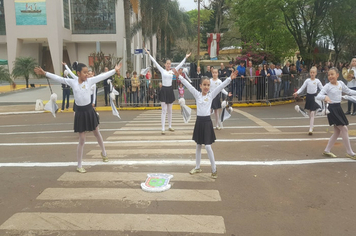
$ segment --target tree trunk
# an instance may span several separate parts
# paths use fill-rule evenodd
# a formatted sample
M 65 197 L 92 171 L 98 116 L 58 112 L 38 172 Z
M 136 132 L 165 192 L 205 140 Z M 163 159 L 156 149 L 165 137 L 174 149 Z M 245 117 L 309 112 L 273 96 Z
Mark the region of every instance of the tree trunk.
M 127 70 L 131 71 L 133 67 L 132 63 L 131 48 L 131 38 L 130 19 L 130 0 L 125 0 L 123 1 L 124 5 L 124 12 L 125 26 L 126 44 L 126 56 Z
M 29 77 L 25 77 L 26 83 L 26 88 L 30 87 L 29 86 Z

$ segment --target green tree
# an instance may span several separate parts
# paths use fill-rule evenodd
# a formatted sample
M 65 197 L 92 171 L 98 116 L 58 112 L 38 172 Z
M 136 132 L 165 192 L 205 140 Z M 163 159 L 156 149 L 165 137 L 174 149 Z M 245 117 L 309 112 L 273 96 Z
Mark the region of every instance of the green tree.
M 335 53 L 335 64 L 338 62 L 340 54 L 349 44 L 349 39 L 354 40 L 356 32 L 356 25 L 354 24 L 356 11 L 356 1 L 352 0 L 334 0 L 332 9 L 328 15 L 325 21 L 324 30 L 324 37 L 329 38 L 333 45 Z
M 37 65 L 37 64 L 36 60 L 30 57 L 19 57 L 15 59 L 14 66 L 12 72 L 12 76 L 15 78 L 24 77 L 26 81 L 26 88 L 28 88 L 28 83 L 30 75 L 33 75 L 34 77 L 38 77 L 37 76 L 34 71 L 34 69 Z
M 14 82 L 11 79 L 11 77 L 8 69 L 6 68 L 4 67 L 6 66 L 0 66 L 0 81 L 5 81 L 10 83 Z

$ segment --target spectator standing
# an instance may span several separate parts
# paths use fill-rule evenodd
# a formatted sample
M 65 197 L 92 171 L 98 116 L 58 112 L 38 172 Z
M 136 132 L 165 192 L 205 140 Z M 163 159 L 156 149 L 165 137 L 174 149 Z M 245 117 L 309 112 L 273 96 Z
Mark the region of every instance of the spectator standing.
M 129 104 L 132 103 L 132 99 L 131 82 L 131 76 L 129 71 L 127 71 L 126 74 L 125 81 L 124 79 L 125 84 L 126 98 L 126 99 L 125 103 Z
M 105 106 L 108 106 L 108 99 L 107 99 L 110 93 L 110 87 L 108 83 L 109 78 L 110 79 L 112 80 L 112 76 L 111 76 L 107 78 L 103 81 L 104 92 L 104 96 Z M 109 71 L 108 67 L 105 67 L 104 70 L 105 73 Z
M 204 75 L 208 77 L 209 79 L 212 78 L 211 67 L 209 66 L 207 66 L 207 70 Z
M 282 70 L 283 76 L 282 81 L 283 79 L 284 91 L 284 97 L 288 97 L 290 93 L 289 91 L 290 91 L 291 78 L 290 67 L 290 62 L 287 62 L 285 66 L 284 66 Z
M 122 105 L 122 100 L 123 92 L 125 89 L 124 83 L 124 79 L 122 75 L 121 77 L 120 71 L 116 71 L 118 72 L 114 75 L 113 85 L 115 89 L 115 90 L 119 92 L 119 95 L 115 95 L 116 107 L 118 107 Z
M 227 71 L 224 65 L 224 63 L 221 63 L 220 65 L 220 69 L 218 71 L 219 75 L 219 79 L 223 78 L 223 79 L 227 78 Z
M 235 81 L 236 85 L 235 90 L 236 88 L 236 96 L 238 99 L 238 101 L 240 101 L 242 100 L 242 96 L 245 85 L 245 78 L 246 74 L 245 61 L 241 59 L 240 64 L 237 68 L 238 74 L 238 76 Z
M 246 100 L 247 102 L 251 102 L 252 100 L 253 93 L 255 82 L 255 78 L 256 70 L 253 66 L 252 60 L 248 62 L 248 66 L 246 69 Z
M 278 63 L 276 66 L 276 68 L 274 70 L 276 77 L 276 82 L 273 84 L 275 85 L 274 88 L 274 98 L 278 98 L 280 95 L 281 86 L 282 78 L 282 72 L 281 65 Z
M 138 93 L 140 89 L 140 82 L 138 76 L 137 78 L 137 73 L 135 70 L 133 73 L 133 77 L 131 79 L 131 86 L 133 102 L 133 106 L 138 107 Z

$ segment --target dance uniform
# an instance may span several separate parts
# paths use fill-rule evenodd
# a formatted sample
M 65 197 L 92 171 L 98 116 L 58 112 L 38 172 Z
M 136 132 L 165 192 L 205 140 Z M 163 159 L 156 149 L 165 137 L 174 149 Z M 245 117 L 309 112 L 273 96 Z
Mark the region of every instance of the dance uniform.
M 231 77 L 228 78 L 214 89 L 209 92 L 203 97 L 202 92 L 197 91 L 187 80 L 180 76 L 181 81 L 193 95 L 196 100 L 197 108 L 197 119 L 195 125 L 192 139 L 198 144 L 201 145 L 203 144 L 208 145 L 212 144 L 216 139 L 214 131 L 212 122 L 210 116 L 210 111 L 213 99 L 217 96 L 217 94 L 231 82 Z
M 156 66 L 160 72 L 162 77 L 162 87 L 160 91 L 159 98 L 160 102 L 163 102 L 167 104 L 172 104 L 175 100 L 172 83 L 173 78 L 173 74 L 174 74 L 172 70 L 167 71 L 160 66 L 151 55 L 149 55 L 151 60 Z M 186 60 L 186 58 L 184 58 L 182 62 L 175 68 L 177 71 L 182 67 Z
M 315 102 L 315 98 L 317 95 L 317 91 L 319 87 L 320 92 L 323 88 L 322 84 L 319 79 L 315 78 L 316 79 L 312 80 L 310 78 L 306 79 L 302 86 L 297 92 L 297 94 L 301 94 L 304 90 L 306 87 L 307 89 L 306 101 L 304 109 L 307 109 L 311 111 L 316 111 L 316 110 L 321 107 Z
M 222 108 L 221 107 L 221 93 L 219 92 L 213 100 L 212 102 L 211 109 L 215 109 L 214 110 Z M 210 79 L 210 91 L 212 91 L 216 89 L 222 82 L 220 79 L 214 80 L 215 79 Z M 225 89 L 224 89 L 223 89 L 220 91 L 226 95 L 227 97 L 228 93 Z
M 329 125 L 344 126 L 349 124 L 349 123 L 341 107 L 342 93 L 343 93 L 356 96 L 356 91 L 350 89 L 341 81 L 337 81 L 336 85 L 330 84 L 332 83 L 327 83 L 317 96 L 316 99 L 320 100 L 324 100 L 327 94 L 331 101 L 329 104 L 328 108 L 330 112 L 327 116 L 328 117 Z
M 69 85 L 72 88 L 76 105 L 76 109 L 74 121 L 74 132 L 79 132 L 79 133 L 87 131 L 91 131 L 95 130 L 99 123 L 97 114 L 92 106 L 91 99 L 91 89 L 92 85 L 97 83 L 115 74 L 115 69 L 110 71 L 88 79 L 80 84 L 78 80 L 65 78 L 56 75 L 48 72 L 46 72 L 45 76 L 57 82 Z

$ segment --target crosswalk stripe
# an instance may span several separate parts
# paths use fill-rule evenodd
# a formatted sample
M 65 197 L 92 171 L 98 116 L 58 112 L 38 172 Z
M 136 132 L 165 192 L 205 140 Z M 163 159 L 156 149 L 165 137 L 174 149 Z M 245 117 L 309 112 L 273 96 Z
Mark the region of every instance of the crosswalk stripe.
M 44 230 L 53 231 L 57 230 L 70 231 L 83 231 L 87 230 L 106 231 L 131 231 L 166 232 L 207 233 L 224 234 L 226 231 L 223 217 L 210 215 L 179 215 L 157 214 L 112 214 L 78 213 L 48 213 L 34 212 L 32 213 L 18 213 L 14 215 L 3 224 L 0 229 L 29 231 L 30 230 Z
M 138 134 L 142 135 L 149 134 L 157 134 L 161 135 L 161 133 L 159 132 L 150 130 L 146 131 L 138 131 L 122 130 L 118 130 L 113 133 L 116 135 L 129 135 Z M 184 134 L 192 136 L 193 132 L 192 131 L 188 131 L 176 130 L 175 133 Z
M 111 136 L 106 139 L 108 140 L 190 140 L 192 139 L 192 135 L 169 135 L 167 131 L 165 132 L 167 133 L 166 135 L 154 136 L 148 135 L 150 136 Z
M 105 143 L 105 147 L 128 148 L 126 147 L 152 147 L 152 143 L 138 142 L 127 143 L 123 143 L 119 142 L 120 143 Z M 195 148 L 196 146 L 195 142 L 193 141 L 188 141 L 180 140 L 184 142 L 162 142 L 155 145 L 159 145 L 160 147 L 173 146 L 186 147 Z
M 136 130 L 149 131 L 161 131 L 161 126 L 157 126 L 153 127 L 150 125 L 146 127 L 145 126 L 137 127 L 129 126 L 131 127 L 123 127 L 116 130 L 127 130 L 127 131 L 131 130 L 138 131 Z M 194 126 L 188 125 L 190 126 L 182 126 L 176 127 L 174 123 L 173 125 L 175 130 L 193 130 Z M 167 129 L 168 129 L 167 125 L 166 128 Z
M 112 181 L 133 181 L 144 182 L 147 177 L 147 173 L 145 172 L 88 172 L 82 175 L 78 175 L 78 173 L 72 172 L 67 172 L 58 178 L 58 181 L 69 182 L 90 182 L 97 181 L 101 182 Z M 190 175 L 189 173 L 170 173 L 169 174 L 173 175 L 171 182 L 214 182 L 215 180 L 210 177 L 211 173 L 202 173 L 194 175 Z
M 156 120 L 151 120 L 144 119 L 140 120 L 132 120 L 127 122 L 127 124 L 133 123 L 137 124 L 135 123 L 160 123 Z M 180 123 L 184 122 L 183 119 L 175 119 L 171 120 L 174 121 L 171 123 L 175 124 L 176 123 Z M 193 121 L 190 121 L 190 123 L 193 123 Z
M 129 149 L 112 150 L 110 149 L 106 150 L 108 157 L 113 157 L 123 155 L 127 156 L 128 155 L 155 155 L 164 154 L 173 155 L 177 155 L 181 154 L 182 155 L 191 154 L 195 154 L 196 150 L 191 148 L 189 149 L 172 149 L 168 148 L 170 149 L 133 149 L 135 150 Z M 101 150 L 91 150 L 91 151 L 86 154 L 89 155 L 95 155 L 93 156 L 101 157 Z M 202 153 L 205 154 L 207 150 L 203 149 L 202 148 Z
M 131 126 L 136 126 L 134 127 L 141 126 L 157 126 L 161 127 L 162 126 L 161 123 L 155 122 L 157 123 L 150 124 L 152 123 L 137 123 L 139 124 L 133 123 L 128 123 L 127 122 L 126 127 Z M 195 124 L 193 123 L 184 123 L 182 120 L 182 123 L 175 123 L 171 125 L 176 126 L 191 126 L 191 127 Z
M 180 189 L 171 189 L 168 191 L 153 194 L 140 189 L 122 188 L 46 188 L 37 198 L 37 200 L 99 200 L 140 201 L 188 201 L 211 202 L 222 201 L 218 190 L 202 190 Z

